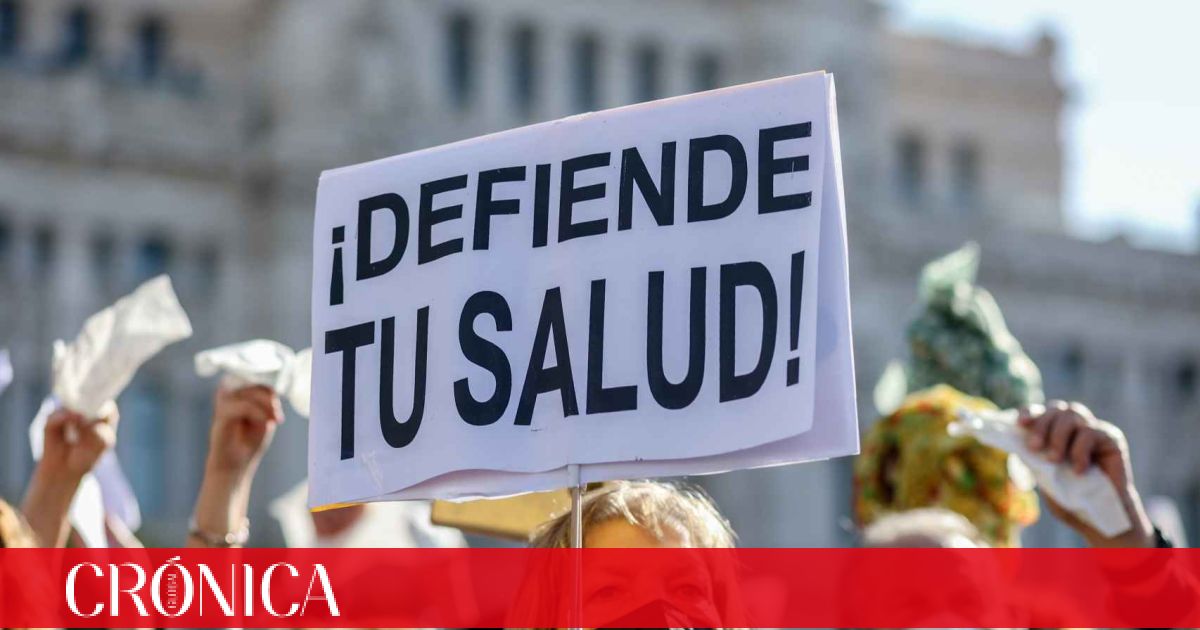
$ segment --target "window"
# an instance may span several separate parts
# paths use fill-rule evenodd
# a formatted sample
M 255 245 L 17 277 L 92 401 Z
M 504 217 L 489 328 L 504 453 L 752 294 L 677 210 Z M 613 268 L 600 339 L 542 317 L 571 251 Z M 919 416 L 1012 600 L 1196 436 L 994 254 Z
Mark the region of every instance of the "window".
M 200 295 L 204 296 L 208 299 L 215 298 L 217 288 L 219 280 L 219 255 L 216 247 L 209 245 L 203 247 L 198 254 L 196 262 L 197 288 Z
M 537 90 L 536 79 L 537 75 L 536 70 L 538 42 L 536 33 L 532 25 L 522 24 L 513 30 L 512 34 L 510 63 L 511 63 L 512 80 L 511 85 L 513 106 L 523 116 L 529 116 L 533 109 Z
M 920 138 L 910 133 L 902 136 L 898 143 L 898 187 L 902 199 L 909 204 L 919 203 L 924 195 L 925 148 Z
M 64 66 L 78 65 L 86 61 L 91 52 L 92 43 L 93 19 L 91 11 L 86 6 L 76 5 L 67 14 L 64 29 L 63 47 L 61 53 L 61 61 Z
M 1196 397 L 1197 392 L 1198 376 L 1197 362 L 1190 360 L 1185 360 L 1176 367 L 1174 380 L 1175 390 L 1179 401 L 1183 404 L 1190 404 Z
M 8 262 L 8 254 L 11 248 L 11 230 L 7 221 L 3 216 L 0 216 L 0 271 L 2 271 Z
M 33 237 L 33 266 L 35 278 L 44 279 L 50 275 L 56 250 L 56 241 L 55 234 L 50 226 L 43 225 L 35 229 Z
M 110 276 L 114 268 L 116 244 L 114 236 L 109 233 L 103 233 L 93 237 L 91 244 L 91 259 L 93 270 L 99 280 Z
M 117 446 L 122 463 L 127 466 L 128 476 L 144 512 L 151 516 L 162 515 L 165 507 L 167 473 L 164 456 L 169 446 L 166 442 L 169 422 L 167 392 L 161 379 L 153 375 L 145 375 L 133 380 L 119 401 L 122 419 L 122 437 Z
M 635 61 L 635 75 L 636 79 L 635 92 L 635 100 L 640 102 L 654 100 L 660 97 L 661 93 L 662 73 L 662 56 L 658 48 L 652 44 L 647 43 L 640 46 L 636 49 L 634 57 Z
M 27 374 L 18 375 L 16 382 L 20 384 L 20 380 L 25 380 L 26 410 L 22 417 L 31 419 L 36 416 L 45 398 L 51 394 L 51 386 L 47 375 L 51 371 L 48 369 L 36 369 Z M 21 470 L 29 470 L 33 463 L 32 454 L 29 448 L 18 448 L 17 453 Z M 38 367 L 47 367 L 43 364 Z M 10 455 L 13 450 L 8 450 Z
M 90 258 L 94 282 L 97 287 L 101 288 L 104 299 L 111 297 L 117 286 L 117 278 L 119 274 L 116 263 L 116 255 L 117 245 L 115 237 L 110 233 L 102 233 L 92 237 L 90 244 Z
M 167 272 L 170 261 L 170 247 L 164 240 L 157 238 L 152 238 L 143 242 L 139 247 L 137 252 L 136 267 L 137 282 L 141 282 Z
M 716 54 L 709 52 L 702 52 L 697 55 L 692 64 L 692 83 L 695 91 L 704 91 L 714 89 L 721 86 L 721 74 L 720 61 Z
M 599 44 L 595 35 L 586 34 L 579 37 L 574 43 L 572 51 L 573 105 L 575 111 L 580 112 L 591 111 L 597 109 L 599 101 Z
M 167 45 L 167 28 L 163 19 L 157 16 L 150 16 L 142 19 L 137 26 L 136 35 L 136 69 L 138 78 L 147 82 L 157 79 L 162 74 Z
M 1073 345 L 1064 352 L 1062 359 L 1062 372 L 1064 379 L 1064 388 L 1068 394 L 1076 397 L 1083 394 L 1085 360 L 1082 348 L 1077 345 Z
M 0 0 L 0 58 L 7 58 L 15 56 L 18 51 L 20 40 L 20 6 L 16 0 Z
M 448 90 L 450 100 L 453 105 L 461 109 L 466 107 L 473 95 L 475 80 L 475 30 L 473 22 L 468 15 L 460 13 L 450 17 L 446 26 L 446 50 Z
M 1185 493 L 1183 504 L 1186 510 L 1184 516 L 1186 520 L 1185 526 L 1188 537 L 1190 541 L 1194 541 L 1200 537 L 1200 481 L 1193 481 L 1191 485 Z M 1177 544 L 1187 547 L 1186 541 L 1173 541 Z
M 981 184 L 979 152 L 977 148 L 973 143 L 964 141 L 959 143 L 953 148 L 951 159 L 952 187 L 951 193 L 954 203 L 962 210 L 976 210 L 980 202 L 980 192 Z

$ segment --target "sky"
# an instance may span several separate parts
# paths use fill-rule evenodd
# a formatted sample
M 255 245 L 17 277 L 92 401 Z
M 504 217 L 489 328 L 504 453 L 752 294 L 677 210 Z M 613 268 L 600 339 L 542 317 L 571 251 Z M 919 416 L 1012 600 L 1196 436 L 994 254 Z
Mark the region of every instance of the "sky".
M 901 31 L 941 36 L 1027 51 L 1038 33 L 1048 30 L 1059 38 L 1058 74 L 1069 95 L 1062 127 L 1066 162 L 1064 207 L 1070 229 L 1083 237 L 1103 239 L 1124 233 L 1136 246 L 1194 252 L 1200 238 L 1200 11 L 1200 2 L 1189 0 L 1141 0 L 1133 3 L 1114 0 L 1010 0 L 979 2 L 956 0 L 889 0 L 889 21 Z

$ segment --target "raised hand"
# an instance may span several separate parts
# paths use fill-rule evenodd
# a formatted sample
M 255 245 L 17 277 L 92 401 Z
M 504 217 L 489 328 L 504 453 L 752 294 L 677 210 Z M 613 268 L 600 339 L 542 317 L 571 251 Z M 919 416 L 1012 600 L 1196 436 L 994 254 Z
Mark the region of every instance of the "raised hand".
M 222 386 L 216 391 L 212 426 L 210 432 L 210 447 L 207 464 L 216 471 L 242 474 L 253 471 L 268 447 L 278 424 L 283 422 L 284 418 L 280 400 L 271 389 L 264 386 L 252 386 L 233 389 Z
M 68 535 L 67 516 L 72 501 L 83 477 L 93 469 L 104 453 L 115 445 L 117 424 L 119 415 L 115 406 L 101 418 L 89 419 L 68 409 L 57 409 L 48 417 L 44 431 L 43 453 L 31 479 L 22 508 L 39 545 L 46 547 L 64 547 Z
M 119 415 L 114 405 L 112 411 L 101 418 L 92 420 L 68 409 L 58 409 L 49 416 L 44 431 L 44 443 L 42 459 L 39 464 L 58 474 L 76 478 L 76 482 L 92 470 L 103 454 L 115 445 L 117 424 L 119 420 Z
M 270 444 L 278 425 L 284 421 L 281 403 L 274 391 L 264 386 L 252 386 L 235 388 L 222 385 L 216 392 L 208 456 L 206 461 L 205 474 L 193 514 L 193 522 L 188 538 L 188 546 L 229 546 L 241 544 L 248 527 L 247 514 L 251 486 L 258 465 Z
M 1051 512 L 1059 519 L 1080 533 L 1094 547 L 1153 547 L 1155 542 L 1153 529 L 1134 483 L 1128 447 L 1124 434 L 1115 425 L 1096 418 L 1088 408 L 1078 403 L 1053 401 L 1045 405 L 1034 405 L 1022 410 L 1018 423 L 1027 431 L 1027 447 L 1053 462 L 1069 464 L 1075 472 L 1082 474 L 1093 466 L 1102 472 L 1113 485 L 1125 511 L 1133 525 L 1131 530 L 1115 537 L 1105 537 L 1092 526 L 1044 495 Z

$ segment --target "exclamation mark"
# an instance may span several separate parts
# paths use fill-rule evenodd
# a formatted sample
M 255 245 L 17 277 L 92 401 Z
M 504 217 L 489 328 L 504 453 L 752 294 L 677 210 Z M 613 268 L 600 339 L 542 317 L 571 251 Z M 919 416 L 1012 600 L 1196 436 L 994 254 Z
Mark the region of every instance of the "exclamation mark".
M 330 287 L 330 305 L 339 305 L 343 303 L 343 267 L 342 248 L 340 245 L 345 241 L 345 226 L 339 226 L 332 229 L 332 242 L 335 246 L 334 251 L 333 266 Z
M 790 338 L 790 349 L 794 352 L 798 351 L 801 310 L 803 294 L 805 252 L 801 251 L 792 255 L 791 262 L 790 307 L 790 324 L 789 328 Z M 799 383 L 800 373 L 800 357 L 793 357 L 788 359 L 786 372 L 787 386 L 791 386 Z

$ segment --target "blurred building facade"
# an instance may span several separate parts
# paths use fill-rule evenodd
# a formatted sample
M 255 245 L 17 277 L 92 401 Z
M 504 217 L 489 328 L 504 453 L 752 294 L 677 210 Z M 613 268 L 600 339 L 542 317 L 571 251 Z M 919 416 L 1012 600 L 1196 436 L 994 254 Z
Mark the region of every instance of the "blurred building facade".
M 881 7 L 870 2 L 755 0 L 617 0 L 599 5 L 580 1 L 346 0 L 333 7 L 317 0 L 210 0 L 198 4 L 159 0 L 0 0 L 0 346 L 12 348 L 18 381 L 0 400 L 0 492 L 15 498 L 30 470 L 25 426 L 48 387 L 50 342 L 75 335 L 83 318 L 157 273 L 170 272 L 197 334 L 149 363 L 122 400 L 121 454 L 149 517 L 145 535 L 161 544 L 179 542 L 199 481 L 213 384 L 195 378 L 190 356 L 200 348 L 260 336 L 307 346 L 313 198 L 319 171 L 569 114 L 823 68 L 836 73 L 844 152 L 861 421 L 874 421 L 869 393 L 885 362 L 903 353 L 903 333 L 921 264 L 973 238 L 984 247 L 982 283 L 994 291 L 1013 329 L 1045 372 L 1048 395 L 1084 400 L 1130 433 L 1138 479 L 1150 493 L 1175 496 L 1194 530 L 1200 525 L 1200 463 L 1196 462 L 1200 344 L 1200 258 L 1079 241 L 1063 233 L 1060 118 L 1067 94 L 1053 72 L 1054 39 L 1043 36 L 1028 51 L 1014 52 L 891 33 Z M 849 459 L 833 462 L 717 476 L 705 480 L 748 544 L 816 546 L 847 542 L 842 520 L 849 512 Z M 266 501 L 304 476 L 306 425 L 285 423 L 255 488 L 259 524 Z M 1060 543 L 1061 531 L 1048 527 L 1033 532 L 1034 542 Z M 258 528 L 259 542 L 277 542 L 265 528 Z

